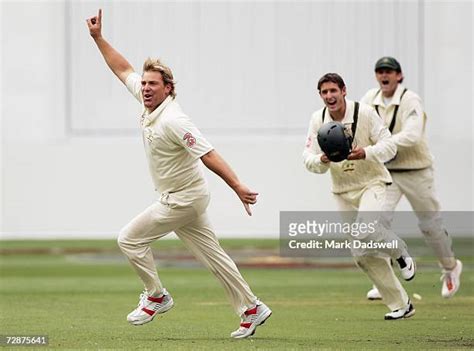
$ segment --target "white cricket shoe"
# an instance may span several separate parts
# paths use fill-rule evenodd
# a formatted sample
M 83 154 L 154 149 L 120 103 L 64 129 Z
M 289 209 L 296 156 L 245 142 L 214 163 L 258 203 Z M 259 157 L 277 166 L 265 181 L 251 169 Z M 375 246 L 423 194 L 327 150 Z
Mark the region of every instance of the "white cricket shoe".
M 367 299 L 370 300 L 381 300 L 382 298 L 382 297 L 379 291 L 375 285 L 373 285 L 372 289 L 370 289 L 367 293 Z
M 414 260 L 409 256 L 402 256 L 396 260 L 398 263 L 400 268 L 401 276 L 402 276 L 404 280 L 408 281 L 412 280 L 415 276 L 416 270 L 416 265 Z
M 151 296 L 145 291 L 140 295 L 140 299 L 137 308 L 130 313 L 127 317 L 128 322 L 133 325 L 142 325 L 152 321 L 154 317 L 158 314 L 165 313 L 173 307 L 174 303 L 172 298 L 166 290 L 167 289 L 163 289 L 160 295 L 156 296 Z
M 245 311 L 242 317 L 239 329 L 231 333 L 231 337 L 238 339 L 246 338 L 254 334 L 257 326 L 261 325 L 271 316 L 272 312 L 267 306 L 259 301 L 254 307 Z
M 395 320 L 404 318 L 408 318 L 414 315 L 415 313 L 415 309 L 413 305 L 409 300 L 407 305 L 404 308 L 396 310 L 386 314 L 385 315 L 384 319 L 387 320 Z
M 444 270 L 440 280 L 442 281 L 442 289 L 441 294 L 443 298 L 451 298 L 458 290 L 460 286 L 460 277 L 462 270 L 463 266 L 461 260 L 456 260 L 456 265 L 453 270 L 447 271 L 449 270 Z

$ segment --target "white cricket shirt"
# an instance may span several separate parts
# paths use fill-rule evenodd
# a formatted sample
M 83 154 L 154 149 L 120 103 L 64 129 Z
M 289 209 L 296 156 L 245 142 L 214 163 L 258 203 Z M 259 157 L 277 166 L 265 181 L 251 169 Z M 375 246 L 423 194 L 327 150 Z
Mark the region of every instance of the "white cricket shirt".
M 172 194 L 179 204 L 186 205 L 192 202 L 195 198 L 203 196 L 209 193 L 206 181 L 203 175 L 199 161 L 200 157 L 213 150 L 212 146 L 202 135 L 188 116 L 184 114 L 179 105 L 170 95 L 151 113 L 144 107 L 141 89 L 141 83 L 142 77 L 134 71 L 126 78 L 126 85 L 128 89 L 143 106 L 143 112 L 140 120 L 142 129 L 143 141 L 151 175 L 155 186 L 155 190 L 163 194 Z
M 364 96 L 361 101 L 378 108 L 378 113 L 386 126 L 390 126 L 397 106 L 399 108 L 392 133 L 392 139 L 397 146 L 398 150 L 397 157 L 386 165 L 389 170 L 410 170 L 423 169 L 432 165 L 433 161 L 433 157 L 430 152 L 425 132 L 426 116 L 423 111 L 423 107 L 420 97 L 411 90 L 407 90 L 403 97 L 402 96 L 405 87 L 399 83 L 397 88 L 389 104 L 385 103 L 380 89 L 370 89 Z
M 383 163 L 394 157 L 396 153 L 396 146 L 390 137 L 390 133 L 374 110 L 366 104 L 360 104 L 359 109 L 356 135 L 353 144 L 365 149 L 366 159 L 356 160 L 345 160 L 338 162 L 323 163 L 320 158 L 323 154 L 317 140 L 317 134 L 323 123 L 323 109 L 316 111 L 312 115 L 308 132 L 306 146 L 303 152 L 304 164 L 309 171 L 316 173 L 325 173 L 329 168 L 332 179 L 332 191 L 337 194 L 360 189 L 377 182 L 389 183 L 393 180 Z M 355 102 L 346 99 L 346 110 L 345 115 L 341 123 L 345 125 L 347 131 L 351 133 Z M 327 110 L 324 124 L 333 120 Z

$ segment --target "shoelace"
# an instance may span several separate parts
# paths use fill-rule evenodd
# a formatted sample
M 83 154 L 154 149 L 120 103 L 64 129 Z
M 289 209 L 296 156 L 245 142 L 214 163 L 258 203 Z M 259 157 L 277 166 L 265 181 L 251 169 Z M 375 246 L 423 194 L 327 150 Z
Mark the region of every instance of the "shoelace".
M 451 274 L 453 272 L 447 271 L 443 271 L 441 277 L 440 276 L 440 281 L 444 282 L 445 281 L 447 282 L 447 286 L 449 290 L 451 290 L 453 285 L 452 282 L 453 280 Z
M 246 315 L 243 319 L 243 322 L 246 323 L 252 323 L 256 320 L 257 316 L 257 314 L 252 314 L 247 316 Z
M 144 291 L 140 294 L 139 301 L 139 302 L 137 306 L 139 307 L 144 305 L 144 303 L 148 297 L 148 293 L 147 295 L 146 291 Z
M 444 281 L 447 278 L 449 278 L 450 280 L 451 276 L 451 272 L 446 270 L 444 270 L 443 269 L 442 274 L 440 278 L 440 281 Z

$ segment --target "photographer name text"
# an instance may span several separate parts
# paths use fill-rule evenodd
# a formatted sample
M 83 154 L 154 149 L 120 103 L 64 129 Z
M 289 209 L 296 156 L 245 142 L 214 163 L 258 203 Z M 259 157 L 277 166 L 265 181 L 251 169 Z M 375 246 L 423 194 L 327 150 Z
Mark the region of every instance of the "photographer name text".
M 308 240 L 304 241 L 292 240 L 288 241 L 288 248 L 293 250 L 297 250 L 304 249 L 302 250 L 327 249 L 394 249 L 398 248 L 398 241 L 396 240 L 385 242 L 368 241 L 356 240 L 346 240 L 342 241 L 333 239 L 334 240 Z

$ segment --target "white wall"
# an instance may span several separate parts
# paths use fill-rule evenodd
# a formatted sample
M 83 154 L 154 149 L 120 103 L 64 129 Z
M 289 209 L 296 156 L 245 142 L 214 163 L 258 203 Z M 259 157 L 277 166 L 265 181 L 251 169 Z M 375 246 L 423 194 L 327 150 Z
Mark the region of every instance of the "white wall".
M 3 157 L 3 150 L 4 146 L 3 141 L 3 110 L 1 106 L 3 106 L 3 95 L 4 94 L 0 93 L 0 164 L 2 171 L 0 171 L 0 231 L 3 227 L 3 164 L 4 166 Z M 3 45 L 0 45 L 0 68 L 3 67 Z M 0 70 L 0 90 L 3 85 L 3 70 Z M 0 6 L 0 19 L 3 18 L 3 8 L 4 7 Z M 2 32 L 2 28 L 0 25 L 0 35 Z
M 427 1 L 425 7 L 425 29 L 424 42 L 425 48 L 424 61 L 424 101 L 431 120 L 428 131 L 432 151 L 436 157 L 437 183 L 443 208 L 447 210 L 474 210 L 474 177 L 474 131 L 473 120 L 474 116 L 473 65 L 474 59 L 472 50 L 474 41 L 473 28 L 474 7 L 472 1 L 453 2 L 447 1 Z
M 140 6 L 133 2 L 124 2 L 117 6 L 109 5 L 104 8 L 104 30 L 107 37 L 132 63 L 138 70 L 146 57 L 152 55 L 161 57 L 172 65 L 178 81 L 177 89 L 181 104 L 188 109 L 201 128 L 216 134 L 235 134 L 236 129 L 241 133 L 263 134 L 288 133 L 298 134 L 307 127 L 309 113 L 314 107 L 315 80 L 328 71 L 339 71 L 345 78 L 354 96 L 362 95 L 373 80 L 373 58 L 402 47 L 400 59 L 407 63 L 407 75 L 411 75 L 412 89 L 418 89 L 418 71 L 420 47 L 411 39 L 418 36 L 418 6 L 416 2 L 367 3 L 345 2 L 249 2 L 235 1 L 198 3 L 182 2 L 171 3 L 155 2 Z M 122 86 L 112 79 L 92 41 L 86 33 L 82 20 L 97 10 L 91 3 L 72 2 L 69 14 L 71 24 L 70 64 L 72 97 L 71 104 L 71 127 L 75 135 L 88 135 L 94 132 L 120 132 L 124 134 L 136 130 L 136 115 L 141 112 Z M 385 27 L 388 41 L 373 45 L 381 38 L 373 28 Z M 395 15 L 381 17 L 364 15 L 369 9 L 374 13 L 389 11 Z M 328 14 L 338 16 L 334 23 L 328 18 Z M 365 19 L 363 24 L 355 20 L 355 15 Z M 361 67 L 366 68 L 368 74 L 358 74 Z M 158 35 L 144 38 L 144 32 Z M 334 41 L 341 37 L 340 43 Z
M 310 113 L 322 105 L 315 93 L 317 79 L 328 71 L 340 72 L 346 80 L 350 97 L 358 99 L 369 87 L 374 86 L 373 63 L 381 55 L 393 55 L 400 59 L 406 78 L 406 85 L 422 94 L 430 118 L 428 132 L 436 162 L 439 196 L 445 210 L 473 210 L 472 45 L 472 2 L 361 1 L 315 2 L 120 2 L 101 5 L 104 9 L 104 34 L 138 69 L 146 56 L 160 56 L 173 67 L 178 83 L 178 97 L 181 104 L 246 183 L 261 193 L 253 218 L 247 218 L 237 199 L 219 178 L 207 172 L 213 198 L 209 213 L 220 236 L 277 236 L 280 210 L 334 210 L 328 177 L 308 173 L 300 161 Z M 87 32 L 84 18 L 96 12 L 99 3 L 76 1 L 68 2 L 1 2 L 1 132 L 2 142 L 1 223 L 2 237 L 113 237 L 126 222 L 154 199 L 135 119 L 140 108 L 107 69 Z

